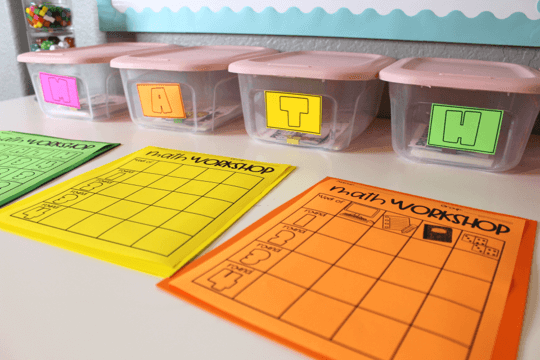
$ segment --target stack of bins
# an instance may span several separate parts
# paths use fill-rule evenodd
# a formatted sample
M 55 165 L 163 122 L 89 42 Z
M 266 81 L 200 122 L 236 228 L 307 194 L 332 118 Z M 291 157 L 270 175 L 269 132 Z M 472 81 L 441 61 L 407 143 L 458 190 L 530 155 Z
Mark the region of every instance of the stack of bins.
M 26 63 L 40 107 L 45 114 L 52 117 L 94 120 L 109 118 L 115 113 L 126 110 L 126 101 L 123 90 L 119 71 L 110 67 L 110 62 L 113 58 L 123 55 L 144 51 L 154 48 L 172 46 L 167 44 L 151 43 L 111 43 L 101 45 L 43 52 L 31 52 L 20 54 L 16 60 Z
M 258 58 L 236 62 L 229 67 L 229 71 L 239 74 L 240 85 L 246 130 L 251 137 L 269 142 L 333 150 L 341 150 L 349 146 L 350 142 L 367 128 L 378 112 L 384 83 L 378 79 L 379 71 L 396 60 L 382 55 L 355 53 L 307 51 L 275 54 Z
M 459 59 L 424 58 L 409 58 L 398 61 L 380 72 L 381 79 L 390 82 L 392 129 L 392 141 L 394 150 L 406 159 L 418 162 L 451 165 L 490 171 L 505 171 L 517 165 L 521 158 L 540 108 L 540 72 L 529 67 L 515 64 Z
M 227 69 L 230 63 L 240 60 L 275 53 L 275 50 L 260 47 L 240 46 L 201 46 L 185 48 L 158 50 L 143 54 L 123 56 L 112 60 L 111 67 L 120 68 L 124 88 L 127 95 L 131 118 L 137 124 L 144 127 L 170 130 L 196 132 L 209 132 L 242 114 L 238 78 L 236 74 L 229 73 Z

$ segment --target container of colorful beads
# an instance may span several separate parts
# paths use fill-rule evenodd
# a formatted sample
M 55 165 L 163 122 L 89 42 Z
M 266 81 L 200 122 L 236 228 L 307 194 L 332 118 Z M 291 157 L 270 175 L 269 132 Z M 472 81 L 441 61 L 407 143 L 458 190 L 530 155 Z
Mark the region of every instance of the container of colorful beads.
M 31 51 L 52 50 L 74 47 L 75 43 L 72 25 L 71 0 L 57 0 L 53 2 L 39 2 L 28 0 L 24 0 L 23 3 L 24 14 L 27 25 L 27 33 L 30 49 Z
M 157 43 L 122 42 L 52 51 L 30 52 L 21 54 L 17 57 L 17 61 L 26 63 L 38 102 L 43 112 L 48 116 L 60 118 L 70 118 L 86 120 L 99 120 L 109 118 L 116 113 L 127 110 L 127 104 L 124 94 L 120 72 L 116 69 L 110 67 L 110 61 L 116 57 L 155 49 L 159 47 L 177 46 Z

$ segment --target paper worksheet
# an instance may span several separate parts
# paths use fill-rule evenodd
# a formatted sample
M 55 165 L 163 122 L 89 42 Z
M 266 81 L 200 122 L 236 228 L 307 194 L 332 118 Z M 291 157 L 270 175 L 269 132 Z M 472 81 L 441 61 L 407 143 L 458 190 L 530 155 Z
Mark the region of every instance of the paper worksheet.
M 170 275 L 205 248 L 294 169 L 288 165 L 274 164 L 152 147 L 148 147 L 120 159 L 69 180 L 10 206 L 0 211 L 0 228 L 21 235 L 162 277 Z
M 79 166 L 93 158 L 119 145 L 118 143 L 110 143 L 74 140 L 24 133 L 8 131 L 0 131 L 0 206 L 5 204 L 29 192 L 47 182 Z
M 161 288 L 214 313 L 314 357 L 322 359 L 393 360 L 425 359 L 434 360 L 491 360 L 513 275 L 518 252 L 526 228 L 529 268 L 537 222 L 459 206 L 337 179 L 327 178 L 300 196 L 274 211 L 227 242 L 189 265 L 174 276 L 159 283 Z M 528 281 L 528 270 L 517 274 Z M 520 324 L 511 330 L 519 334 Z M 523 313 L 524 300 L 522 306 L 514 311 Z

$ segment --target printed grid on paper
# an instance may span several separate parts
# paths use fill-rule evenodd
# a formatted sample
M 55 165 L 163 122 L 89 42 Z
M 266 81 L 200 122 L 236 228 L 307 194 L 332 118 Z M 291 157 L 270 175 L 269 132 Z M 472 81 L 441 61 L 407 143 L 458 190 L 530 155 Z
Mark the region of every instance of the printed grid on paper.
M 319 194 L 283 221 L 220 264 L 193 281 L 197 284 L 290 325 L 373 359 L 408 359 L 416 355 L 419 342 L 427 348 L 445 348 L 452 359 L 468 359 L 504 247 L 503 241 L 428 222 L 375 208 L 371 203 L 362 204 L 343 199 L 330 205 L 324 198 L 336 199 L 335 195 Z M 386 346 L 379 346 L 381 338 L 385 339 Z
M 262 177 L 237 172 L 142 158 L 136 158 L 91 180 L 80 183 L 68 190 L 58 194 L 39 204 L 27 208 L 11 215 L 11 216 L 54 228 L 86 236 L 99 241 L 105 241 L 167 257 L 174 253 L 248 193 L 262 181 Z

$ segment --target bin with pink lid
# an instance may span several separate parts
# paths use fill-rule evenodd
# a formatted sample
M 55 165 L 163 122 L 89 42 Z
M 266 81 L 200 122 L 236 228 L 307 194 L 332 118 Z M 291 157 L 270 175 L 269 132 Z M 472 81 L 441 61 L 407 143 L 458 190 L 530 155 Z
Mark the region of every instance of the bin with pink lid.
M 52 117 L 94 120 L 109 118 L 116 112 L 124 111 L 127 105 L 123 90 L 119 71 L 110 67 L 110 62 L 113 58 L 123 55 L 171 45 L 156 43 L 112 43 L 94 46 L 73 48 L 62 50 L 23 53 L 17 57 L 17 61 L 26 63 L 39 104 L 43 112 Z
M 245 125 L 248 134 L 255 139 L 276 143 L 332 150 L 341 150 L 349 146 L 350 142 L 364 131 L 375 117 L 378 111 L 384 83 L 378 79 L 379 71 L 396 60 L 380 55 L 357 53 L 313 51 L 303 51 L 276 54 L 237 62 L 230 65 L 229 71 L 239 74 Z
M 227 68 L 232 62 L 278 52 L 275 50 L 262 47 L 240 46 L 199 46 L 191 47 L 159 50 L 143 54 L 122 56 L 111 61 L 111 66 L 120 69 L 124 88 L 127 95 L 130 113 L 133 121 L 140 126 L 170 130 L 197 132 L 211 132 L 216 128 L 238 117 L 242 113 L 239 88 L 237 75 L 228 72 Z
M 451 165 L 490 171 L 505 171 L 519 164 L 536 118 L 540 110 L 540 71 L 523 65 L 473 60 L 430 58 L 408 58 L 400 60 L 380 72 L 381 80 L 390 82 L 389 88 L 391 101 L 392 141 L 394 150 L 406 159 L 418 162 Z

